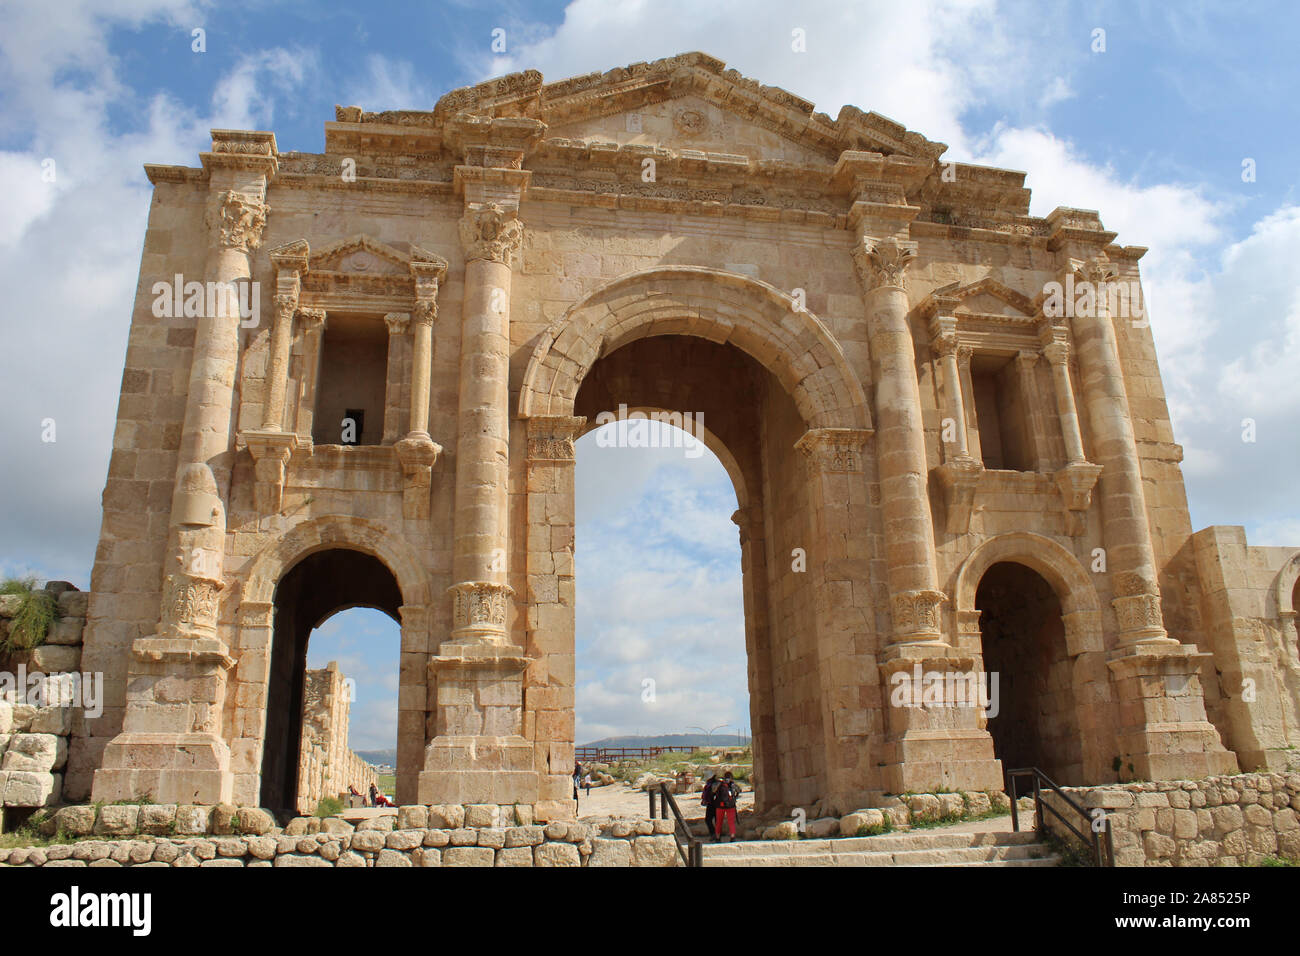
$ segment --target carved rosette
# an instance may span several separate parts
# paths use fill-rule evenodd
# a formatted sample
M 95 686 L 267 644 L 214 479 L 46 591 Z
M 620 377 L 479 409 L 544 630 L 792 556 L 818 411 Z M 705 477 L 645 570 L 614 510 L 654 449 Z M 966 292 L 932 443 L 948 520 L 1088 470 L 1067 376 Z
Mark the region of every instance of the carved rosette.
M 937 641 L 942 639 L 940 623 L 940 608 L 947 600 L 946 594 L 937 590 L 924 589 L 895 593 L 891 599 L 894 639 L 896 643 L 923 641 Z
M 232 191 L 227 191 L 221 194 L 214 218 L 218 233 L 218 240 L 222 246 L 247 253 L 259 247 L 269 208 L 266 204 L 255 199 Z
M 864 449 L 872 434 L 871 430 L 840 428 L 818 428 L 807 431 L 796 443 L 795 447 L 805 455 L 812 474 L 861 474 L 864 469 Z
M 861 279 L 867 291 L 885 287 L 906 290 L 905 270 L 917 254 L 913 244 L 905 244 L 892 237 L 876 242 L 864 237 L 853 253 L 854 261 Z
M 472 581 L 459 583 L 450 589 L 452 600 L 452 629 L 453 639 L 459 641 L 481 641 L 500 643 L 504 641 L 508 602 L 514 591 L 507 585 L 490 582 Z
M 497 203 L 490 203 L 468 209 L 460 221 L 460 237 L 467 261 L 486 260 L 511 265 L 514 257 L 522 245 L 523 227 L 521 222 Z

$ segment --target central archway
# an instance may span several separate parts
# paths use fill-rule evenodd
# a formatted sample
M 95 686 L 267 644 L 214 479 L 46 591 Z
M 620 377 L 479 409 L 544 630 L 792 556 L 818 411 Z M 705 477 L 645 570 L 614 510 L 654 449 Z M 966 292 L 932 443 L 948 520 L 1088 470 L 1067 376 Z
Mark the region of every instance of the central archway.
M 871 721 L 864 721 L 860 687 L 872 685 L 874 661 L 864 637 L 875 625 L 869 590 L 852 581 L 862 569 L 845 558 L 845 541 L 866 536 L 867 509 L 851 507 L 843 472 L 863 473 L 869 466 L 870 416 L 865 394 L 836 341 L 818 319 L 771 285 L 711 268 L 671 267 L 638 272 L 613 281 L 573 306 L 540 337 L 523 375 L 518 409 L 529 434 L 527 575 L 531 594 L 555 589 L 562 599 L 532 612 L 529 651 L 562 663 L 565 678 L 573 655 L 573 608 L 562 596 L 573 593 L 572 563 L 554 552 L 558 526 L 572 527 L 572 439 L 598 424 L 596 416 L 622 407 L 704 415 L 699 437 L 716 454 L 732 477 L 740 506 L 733 518 L 740 534 L 750 710 L 759 806 L 853 803 L 872 789 Z M 573 704 L 572 679 L 559 678 L 528 692 L 538 699 Z M 821 454 L 842 440 L 851 452 Z M 855 674 L 853 686 L 844 686 L 845 674 Z M 552 586 L 548 566 L 558 563 Z

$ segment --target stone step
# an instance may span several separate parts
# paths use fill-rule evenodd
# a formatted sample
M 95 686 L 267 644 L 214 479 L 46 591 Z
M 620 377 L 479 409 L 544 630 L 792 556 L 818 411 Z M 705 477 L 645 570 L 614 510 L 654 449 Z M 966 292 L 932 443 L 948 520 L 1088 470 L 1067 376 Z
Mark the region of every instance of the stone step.
M 717 844 L 705 843 L 705 852 L 708 857 L 741 856 L 756 852 L 766 855 L 817 855 L 829 853 L 870 852 L 894 852 L 911 850 L 956 849 L 971 847 L 1028 845 L 1036 842 L 1036 836 L 1032 831 L 1012 832 L 962 832 L 920 831 L 875 836 L 837 839 L 764 841 L 749 841 Z
M 718 847 L 707 846 L 704 851 L 704 866 L 1009 866 L 1028 865 L 1053 866 L 1059 861 L 1045 845 L 1033 843 L 997 846 L 935 847 L 915 849 L 864 851 L 828 851 L 793 854 L 766 852 L 773 841 L 769 841 L 762 847 L 749 843 L 748 852 L 741 854 L 714 855 L 712 851 Z

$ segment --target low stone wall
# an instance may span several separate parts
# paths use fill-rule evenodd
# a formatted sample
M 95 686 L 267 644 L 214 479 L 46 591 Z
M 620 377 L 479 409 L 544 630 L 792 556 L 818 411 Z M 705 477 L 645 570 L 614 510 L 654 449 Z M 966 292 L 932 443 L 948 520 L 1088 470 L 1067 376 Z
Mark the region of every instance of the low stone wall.
M 69 740 L 83 717 L 79 699 L 73 702 L 71 675 L 80 670 L 82 642 L 88 595 L 65 582 L 49 582 L 44 589 L 56 596 L 58 616 L 43 643 L 31 651 L 0 657 L 0 794 L 0 806 L 7 808 L 38 808 L 56 804 L 62 801 Z M 20 601 L 17 596 L 5 595 L 0 596 L 0 632 L 7 629 Z
M 1214 776 L 1194 781 L 1154 782 L 1062 789 L 1087 810 L 1104 809 L 1112 832 L 1116 866 L 1156 866 L 1257 865 L 1267 857 L 1283 857 L 1300 860 L 1300 772 Z M 1078 841 L 1049 813 L 1044 814 L 1047 826 L 1054 834 L 1074 844 Z M 1078 827 L 1077 814 L 1065 807 L 1056 794 L 1044 794 Z
M 599 828 L 577 823 L 532 824 L 529 809 L 491 805 L 402 807 L 397 814 L 364 821 L 355 827 L 340 818 L 295 818 L 281 829 L 267 810 L 221 806 L 115 805 L 63 807 L 39 824 L 44 836 L 67 838 L 53 845 L 0 850 L 0 866 L 274 866 L 283 867 L 579 866 L 670 867 L 680 865 L 670 820 L 621 820 Z M 515 826 L 500 825 L 505 809 L 531 821 Z

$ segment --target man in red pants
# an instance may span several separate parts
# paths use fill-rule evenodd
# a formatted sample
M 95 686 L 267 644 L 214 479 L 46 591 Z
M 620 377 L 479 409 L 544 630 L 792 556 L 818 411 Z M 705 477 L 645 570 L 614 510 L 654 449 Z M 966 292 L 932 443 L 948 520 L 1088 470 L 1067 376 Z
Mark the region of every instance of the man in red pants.
M 727 771 L 719 784 L 715 793 L 716 809 L 715 833 L 714 842 L 721 842 L 723 835 L 723 822 L 728 822 L 730 838 L 728 842 L 734 842 L 736 831 L 737 807 L 737 800 L 740 793 L 740 788 L 735 782 L 731 771 Z

